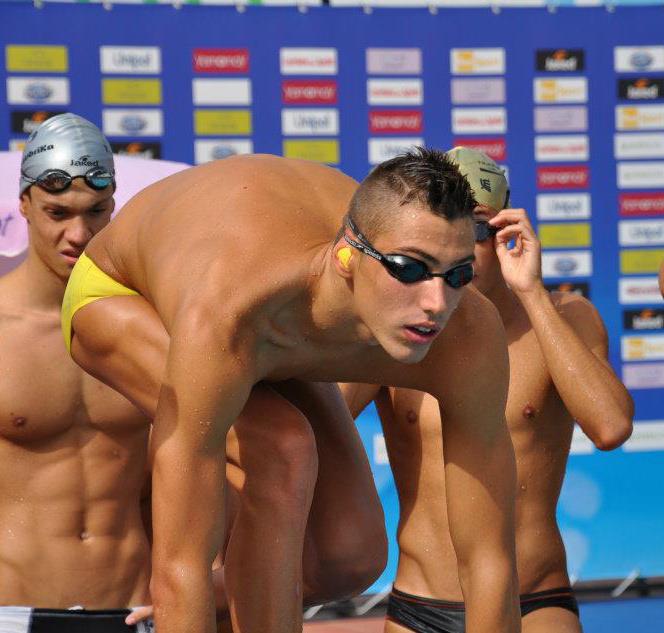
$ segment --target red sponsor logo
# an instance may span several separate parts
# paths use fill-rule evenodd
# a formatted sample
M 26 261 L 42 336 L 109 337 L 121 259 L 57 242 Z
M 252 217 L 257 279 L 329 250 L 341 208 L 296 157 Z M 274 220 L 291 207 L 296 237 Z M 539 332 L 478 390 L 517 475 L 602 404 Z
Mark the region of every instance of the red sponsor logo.
M 506 160 L 506 143 L 504 138 L 455 138 L 454 142 L 454 146 L 462 146 L 482 152 L 495 161 L 502 161 Z
M 333 104 L 337 103 L 338 90 L 336 81 L 328 80 L 287 80 L 282 82 L 282 102 L 290 104 Z
M 214 49 L 194 49 L 193 54 L 193 66 L 195 72 L 208 73 L 249 73 L 249 53 L 248 49 Z
M 537 167 L 537 185 L 539 189 L 583 189 L 589 187 L 589 169 L 587 166 L 580 165 L 576 166 Z
M 629 194 L 619 194 L 619 211 L 621 216 L 642 215 L 650 216 L 653 215 L 664 215 L 664 193 L 629 193 Z
M 369 127 L 371 133 L 386 134 L 404 132 L 422 132 L 422 112 L 417 110 L 375 110 L 369 112 Z

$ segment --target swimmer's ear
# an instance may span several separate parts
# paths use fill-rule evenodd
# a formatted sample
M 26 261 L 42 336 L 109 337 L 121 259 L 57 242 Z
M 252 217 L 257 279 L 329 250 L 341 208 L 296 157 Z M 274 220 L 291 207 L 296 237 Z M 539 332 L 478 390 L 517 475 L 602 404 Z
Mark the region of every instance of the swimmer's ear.
M 28 189 L 20 195 L 19 202 L 19 211 L 24 218 L 29 224 L 29 210 L 31 203 L 30 193 Z
M 339 240 L 335 246 L 333 252 L 333 257 L 336 270 L 341 276 L 347 278 L 352 276 L 351 269 L 351 262 L 353 258 L 352 249 L 346 244 L 344 240 Z

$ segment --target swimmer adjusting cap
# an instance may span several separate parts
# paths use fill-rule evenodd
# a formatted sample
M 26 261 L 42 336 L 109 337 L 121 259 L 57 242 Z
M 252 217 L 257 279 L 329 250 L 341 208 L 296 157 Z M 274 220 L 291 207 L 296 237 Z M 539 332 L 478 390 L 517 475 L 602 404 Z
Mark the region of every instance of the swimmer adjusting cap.
M 92 122 L 72 113 L 64 113 L 47 119 L 29 137 L 24 148 L 21 166 L 21 171 L 31 178 L 36 178 L 48 169 L 61 169 L 73 177 L 85 175 L 91 168 L 100 167 L 114 174 L 113 156 L 109 143 L 101 132 Z M 19 195 L 23 193 L 32 183 L 21 175 Z
M 509 187 L 503 170 L 491 159 L 483 153 L 473 149 L 458 146 L 445 153 L 447 157 L 458 166 L 461 173 L 465 176 L 473 191 L 475 200 L 481 205 L 485 205 L 499 211 L 509 206 Z

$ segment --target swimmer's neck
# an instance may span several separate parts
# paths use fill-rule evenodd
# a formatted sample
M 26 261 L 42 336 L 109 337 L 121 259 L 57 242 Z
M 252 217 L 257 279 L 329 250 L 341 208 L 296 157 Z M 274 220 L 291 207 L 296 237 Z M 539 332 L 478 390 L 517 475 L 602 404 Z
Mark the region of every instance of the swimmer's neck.
M 56 275 L 43 261 L 29 244 L 28 254 L 25 261 L 20 264 L 14 272 L 17 280 L 18 299 L 24 306 L 35 310 L 47 312 L 55 311 L 59 313 L 66 286 L 67 281 Z

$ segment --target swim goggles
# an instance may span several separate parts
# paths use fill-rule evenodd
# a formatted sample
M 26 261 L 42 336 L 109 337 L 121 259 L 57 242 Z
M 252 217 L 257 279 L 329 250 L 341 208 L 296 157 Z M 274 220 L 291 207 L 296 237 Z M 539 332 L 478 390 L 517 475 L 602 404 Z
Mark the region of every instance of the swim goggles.
M 96 190 L 102 190 L 111 184 L 115 184 L 114 174 L 107 170 L 101 167 L 93 167 L 82 176 L 73 176 L 61 169 L 48 169 L 35 178 L 30 177 L 22 171 L 21 174 L 24 179 L 32 184 L 35 184 L 49 192 L 55 193 L 64 191 L 70 186 L 74 178 L 79 177 L 83 177 L 88 186 Z
M 348 244 L 377 260 L 387 271 L 393 277 L 405 284 L 410 284 L 431 279 L 435 277 L 441 277 L 451 288 L 458 289 L 471 282 L 474 276 L 473 262 L 467 262 L 454 267 L 443 273 L 432 273 L 424 262 L 409 256 L 398 254 L 383 254 L 376 250 L 359 230 L 351 218 L 346 216 L 346 226 L 355 234 L 357 241 L 346 234 L 344 238 Z
M 500 229 L 491 225 L 486 221 L 475 221 L 475 242 L 484 242 L 490 238 L 495 236 Z

